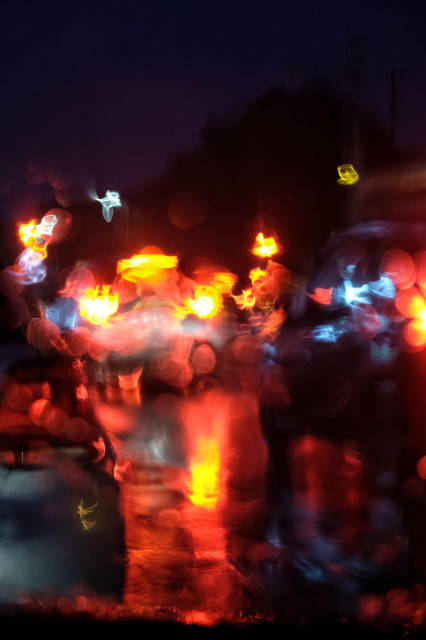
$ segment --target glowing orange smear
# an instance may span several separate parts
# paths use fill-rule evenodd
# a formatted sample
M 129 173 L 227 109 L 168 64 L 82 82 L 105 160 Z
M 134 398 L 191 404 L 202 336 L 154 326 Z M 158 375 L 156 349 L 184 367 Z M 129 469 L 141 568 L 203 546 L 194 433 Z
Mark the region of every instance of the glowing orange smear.
M 193 463 L 191 467 L 191 487 L 192 493 L 188 494 L 192 504 L 210 509 L 214 508 L 219 498 L 219 477 L 220 459 L 219 448 L 217 440 L 200 437 L 198 444 L 198 461 Z
M 233 296 L 235 301 L 237 305 L 240 309 L 250 308 L 254 307 L 256 301 L 251 289 L 242 290 L 242 294 L 235 296 Z
M 313 294 L 306 294 L 311 298 L 318 303 L 327 305 L 331 304 L 333 287 L 328 289 L 316 288 Z
M 95 462 L 96 462 L 102 459 L 105 455 L 106 451 L 106 447 L 104 439 L 101 436 L 97 441 L 93 441 L 92 444 L 97 451 L 98 455 L 94 461 Z
M 175 268 L 178 264 L 178 260 L 177 256 L 168 256 L 161 254 L 138 254 L 129 259 L 124 259 L 117 262 L 117 273 L 122 275 L 123 279 L 134 282 L 155 277 L 161 277 L 165 274 L 164 270 Z
M 138 389 L 140 377 L 142 373 L 142 367 L 138 367 L 133 371 L 129 374 L 118 374 L 119 385 L 121 389 L 126 390 L 134 390 Z
M 398 291 L 395 298 L 395 305 L 398 311 L 404 316 L 408 318 L 414 318 L 419 317 L 424 311 L 426 307 L 426 301 L 416 288 L 413 287 L 408 289 Z
M 110 285 L 103 285 L 100 293 L 98 284 L 95 289 L 89 287 L 84 291 L 84 295 L 80 300 L 79 306 L 81 315 L 87 319 L 91 323 L 96 325 L 103 324 L 117 311 L 119 302 L 118 294 L 114 294 L 110 293 Z
M 412 320 L 408 323 L 404 329 L 404 337 L 407 343 L 413 347 L 423 347 L 426 342 L 426 318 L 417 318 Z
M 282 324 L 285 320 L 287 316 L 286 312 L 282 309 L 278 309 L 271 312 L 271 313 L 266 320 L 263 325 L 261 332 L 264 335 L 268 335 L 274 339 L 277 335 Z
M 267 238 L 264 237 L 263 233 L 260 232 L 257 236 L 252 251 L 253 254 L 262 257 L 269 257 L 277 253 L 278 249 L 275 239 L 271 237 Z

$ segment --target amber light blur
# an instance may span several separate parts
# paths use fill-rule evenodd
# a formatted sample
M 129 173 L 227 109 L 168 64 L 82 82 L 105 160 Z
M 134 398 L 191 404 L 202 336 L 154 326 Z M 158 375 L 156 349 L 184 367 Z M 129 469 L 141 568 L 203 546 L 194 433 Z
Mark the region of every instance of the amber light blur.
M 224 295 L 232 295 L 232 290 L 238 279 L 235 275 L 229 272 L 215 272 L 212 277 L 211 284 L 217 291 Z
M 110 292 L 110 285 L 102 285 L 101 289 L 98 284 L 95 288 L 88 287 L 84 292 L 79 302 L 80 314 L 91 323 L 97 325 L 104 324 L 118 310 L 119 300 L 118 294 Z
M 25 246 L 30 247 L 33 243 L 36 231 L 36 221 L 32 220 L 29 224 L 21 224 L 19 228 L 19 235 L 21 240 Z
M 190 298 L 185 301 L 185 307 L 188 313 L 193 313 L 202 319 L 211 318 L 218 314 L 223 305 L 221 296 L 215 287 L 208 285 L 203 285 L 196 287 L 194 297 Z
M 135 255 L 132 258 L 120 260 L 117 264 L 117 273 L 121 275 L 123 279 L 135 283 L 141 280 L 155 281 L 164 277 L 168 270 L 176 268 L 178 264 L 178 258 L 175 256 L 169 256 L 162 254 L 158 249 L 158 253 L 143 253 Z
M 236 303 L 240 309 L 253 308 L 256 302 L 256 300 L 254 296 L 251 288 L 242 291 L 240 295 L 233 296 Z
M 269 237 L 265 238 L 263 233 L 261 231 L 256 237 L 256 239 L 252 249 L 252 253 L 257 256 L 262 257 L 270 257 L 278 252 L 278 247 L 276 242 L 273 237 Z
M 19 228 L 19 236 L 21 240 L 25 247 L 30 248 L 34 251 L 37 251 L 42 254 L 43 260 L 47 255 L 46 246 L 40 246 L 37 242 L 38 232 L 36 224 L 36 220 L 32 220 L 27 224 L 21 224 Z
M 424 296 L 425 292 L 426 254 L 422 250 L 412 257 L 405 251 L 398 249 L 393 249 L 386 252 L 382 260 L 382 269 L 391 279 L 397 287 L 397 292 L 395 298 L 395 305 L 396 309 L 402 317 L 408 320 L 403 330 L 404 339 L 408 346 L 415 350 L 424 348 L 426 344 L 426 300 Z
M 250 271 L 249 275 L 252 285 L 252 287 L 243 290 L 241 294 L 233 296 L 236 303 L 240 309 L 253 308 L 257 302 L 257 298 L 258 290 L 264 283 L 267 272 L 257 267 Z
M 188 474 L 186 482 L 188 498 L 193 505 L 212 511 L 224 497 L 226 483 L 225 478 L 226 474 L 222 459 L 224 435 L 229 424 L 228 405 L 227 399 L 220 390 L 212 390 L 193 399 L 182 406 L 182 418 L 186 433 L 188 450 Z
M 397 292 L 395 299 L 395 304 L 398 311 L 403 316 L 409 320 L 404 329 L 404 337 L 409 346 L 416 348 L 422 348 L 426 343 L 426 301 L 420 292 L 416 287 L 411 287 L 407 289 L 402 289 Z
M 252 285 L 250 288 L 243 290 L 241 294 L 233 296 L 235 301 L 239 308 L 243 309 L 252 308 L 256 306 L 268 313 L 272 311 L 276 300 L 280 293 L 284 291 L 288 286 L 289 278 L 289 272 L 278 264 L 269 260 L 266 269 L 255 268 L 250 271 L 249 275 Z
M 412 319 L 406 326 L 404 332 L 404 337 L 407 343 L 412 347 L 417 348 L 421 348 L 425 346 L 426 342 L 426 318 L 424 312 L 421 317 Z

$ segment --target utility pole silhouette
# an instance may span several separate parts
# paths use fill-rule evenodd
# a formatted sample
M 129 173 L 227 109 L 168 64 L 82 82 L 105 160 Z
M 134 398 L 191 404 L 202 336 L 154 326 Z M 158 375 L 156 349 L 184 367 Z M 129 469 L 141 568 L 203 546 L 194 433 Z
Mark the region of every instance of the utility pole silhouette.
M 346 76 L 352 95 L 351 116 L 347 123 L 346 132 L 346 147 L 344 151 L 349 159 L 344 161 L 352 164 L 361 178 L 356 184 L 347 187 L 350 191 L 347 207 L 347 220 L 348 226 L 363 220 L 363 183 L 365 164 L 365 140 L 366 112 L 368 104 L 367 87 L 369 64 L 369 53 L 368 40 L 363 37 L 352 35 L 349 39 L 346 54 Z

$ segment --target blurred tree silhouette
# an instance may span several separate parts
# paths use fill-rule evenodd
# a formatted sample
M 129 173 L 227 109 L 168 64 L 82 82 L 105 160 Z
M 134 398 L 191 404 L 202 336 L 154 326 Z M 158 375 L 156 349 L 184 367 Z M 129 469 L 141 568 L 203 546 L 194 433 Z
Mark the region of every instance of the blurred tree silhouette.
M 280 260 L 294 271 L 302 269 L 314 249 L 325 240 L 331 232 L 349 224 L 362 214 L 358 209 L 363 176 L 367 172 L 403 160 L 403 154 L 393 143 L 387 132 L 371 114 L 362 112 L 358 105 L 336 95 L 326 87 L 310 85 L 292 96 L 279 89 L 272 90 L 251 104 L 235 120 L 209 121 L 201 133 L 199 145 L 195 150 L 172 159 L 164 174 L 129 197 L 132 219 L 131 237 L 137 251 L 143 244 L 154 244 L 169 252 L 176 252 L 184 258 L 203 255 L 243 277 L 254 263 L 250 251 L 257 231 L 275 231 L 285 249 Z M 359 183 L 351 187 L 338 185 L 337 166 L 346 163 L 352 163 L 360 175 Z M 175 200 L 180 198 L 182 210 L 186 201 L 199 210 L 175 215 Z

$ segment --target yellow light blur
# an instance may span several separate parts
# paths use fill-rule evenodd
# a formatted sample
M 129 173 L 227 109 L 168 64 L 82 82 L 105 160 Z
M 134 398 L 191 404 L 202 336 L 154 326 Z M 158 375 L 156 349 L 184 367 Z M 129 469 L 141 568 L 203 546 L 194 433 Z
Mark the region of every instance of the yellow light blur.
M 222 301 L 221 296 L 217 290 L 213 286 L 205 285 L 200 285 L 196 290 L 193 298 L 187 299 L 185 302 L 185 306 L 188 310 L 189 313 L 194 313 L 200 318 L 210 318 L 216 315 L 222 307 Z
M 352 185 L 359 181 L 359 176 L 352 164 L 344 164 L 337 167 L 340 178 L 336 181 L 340 184 L 345 185 Z
M 137 282 L 141 280 L 148 280 L 154 277 L 163 277 L 166 270 L 172 269 L 178 266 L 178 260 L 177 256 L 169 256 L 161 254 L 137 254 L 131 258 L 118 261 L 117 266 L 117 273 L 121 275 L 125 280 L 132 282 Z
M 406 341 L 410 346 L 418 348 L 423 348 L 426 343 L 426 327 L 424 318 L 413 318 L 404 328 L 404 337 Z
M 277 253 L 278 247 L 274 238 L 272 237 L 265 238 L 263 233 L 261 231 L 256 237 L 255 244 L 253 245 L 252 252 L 255 255 L 262 257 L 269 257 Z
M 407 318 L 421 318 L 425 311 L 426 307 L 426 303 L 425 299 L 417 288 L 413 287 L 406 289 L 398 290 L 395 297 L 395 304 L 396 308 L 401 314 Z
M 96 524 L 96 519 L 92 520 L 88 520 L 87 516 L 93 515 L 97 505 L 96 501 L 91 507 L 84 507 L 84 503 L 82 498 L 78 507 L 78 514 L 84 530 L 87 531 L 93 528 Z
M 21 224 L 19 228 L 19 235 L 21 240 L 26 247 L 31 246 L 34 239 L 34 235 L 36 231 L 36 221 L 32 220 L 29 224 Z
M 249 277 L 253 285 L 256 281 L 263 279 L 266 275 L 266 271 L 261 269 L 258 267 L 256 267 L 249 272 Z
M 40 236 L 39 231 L 36 224 L 36 220 L 32 220 L 27 224 L 21 224 L 18 231 L 21 240 L 25 247 L 31 248 L 34 251 L 41 253 L 43 259 L 47 257 L 47 252 L 43 237 L 42 239 L 43 245 L 38 244 L 37 240 Z
M 103 324 L 117 311 L 119 303 L 119 298 L 117 293 L 111 293 L 110 289 L 110 285 L 103 285 L 101 290 L 98 284 L 94 289 L 90 287 L 84 290 L 84 294 L 79 303 L 80 314 L 91 323 L 97 325 Z
M 198 459 L 191 467 L 191 477 L 190 486 L 191 492 L 188 497 L 194 505 L 203 507 L 207 509 L 211 509 L 215 507 L 220 496 L 219 481 L 220 457 L 218 442 L 214 439 L 200 438 L 198 445 Z

